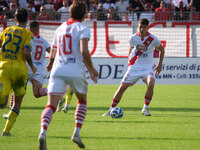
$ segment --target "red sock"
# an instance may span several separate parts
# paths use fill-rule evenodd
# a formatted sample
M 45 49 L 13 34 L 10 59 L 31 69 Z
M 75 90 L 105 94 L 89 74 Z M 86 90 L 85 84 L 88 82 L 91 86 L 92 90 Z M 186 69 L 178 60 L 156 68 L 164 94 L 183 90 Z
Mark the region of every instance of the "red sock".
M 113 98 L 112 102 L 111 107 L 116 107 L 118 105 L 119 101 L 120 100 L 116 100 Z
M 87 111 L 87 101 L 85 100 L 84 102 L 78 101 L 75 113 L 75 125 L 76 127 L 81 128 L 84 122 Z
M 52 119 L 52 117 L 56 109 L 55 107 L 51 105 L 47 105 L 43 112 L 42 111 L 41 120 L 41 127 L 45 130 L 47 130 L 48 126 Z
M 145 96 L 145 99 L 144 104 L 148 106 L 149 106 L 150 103 L 152 98 L 150 97 Z

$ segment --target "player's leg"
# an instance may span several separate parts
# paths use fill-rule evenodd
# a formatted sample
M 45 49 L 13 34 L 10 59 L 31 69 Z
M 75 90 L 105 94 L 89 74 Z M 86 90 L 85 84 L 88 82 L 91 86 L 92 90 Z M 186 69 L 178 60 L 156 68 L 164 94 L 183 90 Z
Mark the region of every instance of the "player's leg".
M 71 102 L 73 94 L 73 92 L 69 86 L 66 93 L 66 103 L 63 109 L 62 109 L 64 113 L 67 113 L 69 109 L 69 105 Z
M 11 110 L 13 106 L 13 102 L 15 98 L 15 95 L 13 91 L 10 97 L 10 102 L 9 109 Z M 8 112 L 7 114 L 3 114 L 3 118 L 8 119 L 9 119 L 8 115 L 9 116 Z
M 66 91 L 66 85 L 64 81 L 63 82 L 63 78 L 55 76 L 50 76 L 48 87 L 48 101 L 46 106 L 41 115 L 41 125 L 40 132 L 38 140 L 39 140 L 39 149 L 41 150 L 45 150 L 47 149 L 46 145 L 46 141 L 47 131 L 49 125 L 52 119 L 53 115 L 56 110 L 56 108 L 58 104 L 60 96 L 64 94 Z
M 11 110 L 13 106 L 13 102 L 15 98 L 15 95 L 13 91 L 10 97 L 10 103 L 9 107 Z
M 39 150 L 45 150 L 47 149 L 46 145 L 46 141 L 47 131 L 49 125 L 52 119 L 53 115 L 56 110 L 56 108 L 58 104 L 60 96 L 61 95 L 48 95 L 48 101 L 46 106 L 41 115 L 41 127 L 39 137 Z
M 16 121 L 16 119 L 19 114 L 19 112 L 23 97 L 24 97 L 24 93 L 23 95 L 17 96 L 15 96 L 15 98 L 13 102 L 13 106 L 10 111 L 9 110 L 8 117 L 10 119 L 7 119 L 4 129 L 2 133 L 2 136 L 11 136 L 10 131 L 11 130 L 13 126 Z
M 31 80 L 33 91 L 34 96 L 37 98 L 44 96 L 48 95 L 47 94 L 47 88 L 42 88 L 43 84 L 42 86 L 42 83 L 37 80 L 33 78 Z
M 11 87 L 11 82 L 9 77 L 8 79 L 9 75 L 8 77 L 9 69 L 8 71 L 6 70 L 0 70 L 0 109 L 3 109 L 7 106 L 8 100 L 9 95 Z
M 27 80 L 27 73 L 23 71 L 19 71 L 19 69 L 15 68 L 17 69 L 12 68 L 10 73 L 11 79 L 11 86 L 12 84 L 11 90 L 12 88 L 15 94 L 15 98 L 13 102 L 13 106 L 11 110 L 10 109 L 9 114 L 8 118 L 9 118 L 6 123 L 5 127 L 2 134 L 3 135 L 7 136 L 10 135 L 10 131 L 14 124 L 18 115 L 19 115 L 20 108 L 21 106 L 22 100 L 26 92 Z M 9 91 L 10 93 L 12 92 L 10 91 Z
M 131 84 L 129 83 L 121 83 L 112 100 L 111 106 L 109 110 L 101 116 L 104 116 L 102 117 L 106 116 L 110 116 L 110 112 L 112 108 L 112 107 L 116 107 L 120 101 L 124 93 L 129 86 L 131 86 Z
M 144 80 L 144 81 L 146 84 L 147 85 L 147 89 L 145 95 L 145 99 L 143 108 L 141 113 L 144 115 L 148 116 L 152 116 L 151 115 L 148 110 L 148 107 L 150 103 L 153 96 L 153 92 L 155 83 L 155 79 L 153 77 L 149 77 Z
M 87 105 L 86 94 L 75 93 L 77 97 L 78 101 L 76 108 L 75 115 L 75 126 L 73 134 L 71 138 L 71 140 L 75 143 L 81 148 L 85 148 L 85 146 L 81 140 L 80 137 L 80 133 L 82 126 L 84 122 L 87 111 Z
M 87 96 L 88 85 L 86 79 L 81 77 L 80 78 L 72 77 L 68 80 L 70 81 L 70 85 L 71 89 L 75 94 L 78 100 L 75 113 L 75 126 L 73 134 L 71 138 L 72 141 L 78 145 L 78 147 L 83 148 L 85 148 L 85 146 L 81 140 L 80 136 L 80 132 L 86 116 L 87 112 L 87 99 L 86 94 Z

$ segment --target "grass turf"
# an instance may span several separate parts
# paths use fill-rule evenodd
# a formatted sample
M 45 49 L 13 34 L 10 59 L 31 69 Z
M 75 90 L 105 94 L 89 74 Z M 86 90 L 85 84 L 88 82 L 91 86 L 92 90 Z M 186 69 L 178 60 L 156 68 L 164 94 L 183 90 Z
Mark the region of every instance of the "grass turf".
M 88 110 L 85 122 L 82 129 L 81 134 L 82 140 L 86 146 L 86 149 L 91 150 L 140 150 L 144 149 L 153 150 L 199 150 L 200 144 L 200 89 L 200 85 L 155 85 L 154 96 L 149 109 L 152 115 L 151 117 L 146 117 L 141 115 L 141 111 L 144 101 L 144 94 L 146 90 L 145 85 L 135 85 L 127 90 L 118 106 L 124 110 L 124 116 L 120 119 L 113 119 L 110 117 L 101 117 L 102 114 L 108 110 L 113 96 L 119 85 L 89 85 L 88 100 Z M 41 114 L 46 104 L 47 97 L 43 97 L 38 99 L 34 98 L 32 92 L 32 87 L 29 85 L 27 89 L 27 93 L 24 98 L 20 113 L 14 126 L 11 131 L 13 137 L 0 137 L 0 150 L 33 150 L 38 149 L 38 136 L 40 129 L 40 120 Z M 48 129 L 47 136 L 47 145 L 49 150 L 70 150 L 79 149 L 76 145 L 72 143 L 70 139 L 74 128 L 74 113 L 77 101 L 75 96 L 73 96 L 69 111 L 66 115 L 62 112 L 56 112 Z M 0 111 L 0 131 L 2 131 L 6 121 L 1 115 L 8 112 L 8 108 L 5 109 Z

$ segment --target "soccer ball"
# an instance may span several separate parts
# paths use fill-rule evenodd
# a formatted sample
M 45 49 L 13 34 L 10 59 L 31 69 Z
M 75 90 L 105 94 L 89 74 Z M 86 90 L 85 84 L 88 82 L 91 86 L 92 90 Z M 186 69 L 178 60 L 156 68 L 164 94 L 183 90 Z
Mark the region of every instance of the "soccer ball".
M 118 107 L 113 107 L 110 112 L 110 116 L 113 118 L 121 118 L 123 116 L 123 112 L 122 108 Z

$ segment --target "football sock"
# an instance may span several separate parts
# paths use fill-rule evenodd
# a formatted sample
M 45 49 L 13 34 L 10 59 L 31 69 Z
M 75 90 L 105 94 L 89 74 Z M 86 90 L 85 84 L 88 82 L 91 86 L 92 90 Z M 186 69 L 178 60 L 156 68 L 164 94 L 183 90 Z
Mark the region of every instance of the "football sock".
M 75 127 L 74 134 L 77 136 L 81 135 L 80 134 L 80 130 L 84 122 L 87 111 L 87 104 L 86 100 L 82 102 L 80 101 L 78 101 L 78 102 L 75 113 Z
M 13 105 L 13 102 L 15 98 L 15 94 L 13 93 L 11 94 L 10 103 L 10 107 L 9 105 L 10 111 Z
M 42 134 L 46 134 L 46 129 L 47 131 L 48 126 L 52 119 L 52 117 L 56 109 L 55 107 L 51 105 L 47 105 L 43 112 L 42 111 L 41 120 L 41 129 L 40 133 Z
M 9 114 L 8 118 L 10 119 L 7 119 L 7 121 L 5 125 L 5 127 L 3 131 L 9 133 L 14 124 L 19 113 L 19 110 L 15 109 L 17 108 L 13 108 L 9 111 L 8 116 Z
M 47 94 L 47 88 L 41 88 L 39 92 L 39 95 L 42 96 L 46 96 Z
M 148 107 L 150 103 L 152 98 L 150 97 L 145 96 L 144 107 L 144 108 L 148 108 Z
M 119 100 L 115 100 L 114 97 L 112 101 L 111 107 L 116 107 L 119 102 Z
M 69 87 L 66 93 L 67 97 L 66 95 L 66 104 L 70 104 L 71 102 L 71 98 L 72 100 L 73 93 Z

